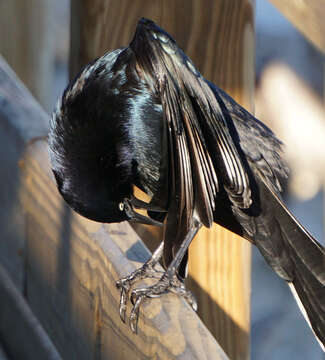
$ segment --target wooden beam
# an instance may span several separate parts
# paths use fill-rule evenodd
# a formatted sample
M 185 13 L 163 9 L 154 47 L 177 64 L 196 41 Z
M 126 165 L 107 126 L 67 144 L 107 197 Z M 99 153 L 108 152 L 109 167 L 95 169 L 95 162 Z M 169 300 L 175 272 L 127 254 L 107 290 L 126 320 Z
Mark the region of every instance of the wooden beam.
M 250 277 L 251 255 L 250 244 L 245 240 L 215 224 L 212 229 L 203 229 L 191 245 L 189 263 L 190 282 L 195 294 L 198 294 L 199 314 L 203 321 L 231 359 L 249 359 L 250 353 L 249 349 L 250 345 L 249 333 L 250 327 Z M 193 10 L 193 14 L 201 14 L 191 18 L 192 23 L 188 30 L 189 34 L 186 51 L 195 61 L 206 78 L 212 81 L 228 93 L 247 109 L 254 112 L 255 56 L 254 11 L 255 1 L 239 0 L 219 0 L 204 4 L 197 3 L 197 8 Z M 201 41 L 203 33 L 205 41 Z
M 155 21 L 172 35 L 207 78 L 226 90 L 249 110 L 253 111 L 254 77 L 254 8 L 255 0 L 222 0 L 180 1 L 170 0 L 162 1 L 156 0 L 144 2 L 137 0 L 121 0 L 117 2 L 93 1 L 88 0 L 81 2 L 72 0 L 72 18 L 71 57 L 70 61 L 72 76 L 85 64 L 106 51 L 127 45 L 133 36 L 136 24 L 140 17 L 148 17 Z M 219 227 L 215 226 L 210 230 L 202 230 L 191 246 L 190 253 L 190 274 L 192 278 L 190 285 L 194 291 L 199 303 L 199 314 L 205 323 L 229 356 L 235 359 L 247 359 L 249 355 L 250 261 L 250 247 L 247 242 Z M 147 227 L 138 226 L 137 230 L 148 246 L 158 243 L 157 239 L 161 238 L 161 233 Z
M 30 360 L 39 359 L 58 360 L 62 359 L 41 325 L 33 313 L 23 297 L 10 278 L 4 268 L 0 264 L 0 297 L 1 301 L 0 320 L 0 336 L 1 342 L 5 347 L 7 352 L 11 359 L 20 360 Z M 1 351 L 0 356 L 1 359 Z
M 128 223 L 105 225 L 90 221 L 69 210 L 58 193 L 49 164 L 46 141 L 39 140 L 28 146 L 21 162 L 22 176 L 21 197 L 26 215 L 27 262 L 26 285 L 26 297 L 33 310 L 49 334 L 64 359 L 143 359 L 148 358 L 171 359 L 227 359 L 225 354 L 197 316 L 183 300 L 171 294 L 144 304 L 140 314 L 138 335 L 133 334 L 127 324 L 123 324 L 119 317 L 119 292 L 115 286 L 115 281 L 141 265 L 150 254 Z
M 325 53 L 325 24 L 324 20 L 325 8 L 325 0 L 268 0 L 303 34 L 303 35 L 322 52 Z
M 9 273 L 18 288 L 23 289 L 25 263 L 24 258 L 25 239 L 24 234 L 24 217 L 21 205 L 17 196 L 20 185 L 20 178 L 18 164 L 27 143 L 36 137 L 46 136 L 48 128 L 48 116 L 13 72 L 0 55 L 0 151 L 1 173 L 0 201 L 2 210 L 0 213 L 0 227 L 1 231 L 0 252 L 0 261 Z

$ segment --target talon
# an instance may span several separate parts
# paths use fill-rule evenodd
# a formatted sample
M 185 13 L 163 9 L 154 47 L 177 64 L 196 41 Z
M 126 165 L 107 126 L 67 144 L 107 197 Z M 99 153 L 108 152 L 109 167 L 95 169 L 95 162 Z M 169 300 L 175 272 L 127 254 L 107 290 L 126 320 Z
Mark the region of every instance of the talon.
M 140 306 L 144 298 L 144 295 L 137 295 L 137 294 L 133 292 L 131 296 L 131 301 L 133 304 L 134 305 L 131 311 L 130 316 L 130 320 L 129 318 L 130 323 L 130 327 L 132 331 L 132 332 L 137 333 L 138 324 L 139 312 Z M 134 297 L 136 297 L 136 299 L 134 302 Z
M 119 314 L 121 319 L 125 324 L 126 320 L 126 311 L 127 305 L 126 307 L 128 295 L 130 287 L 128 283 L 122 279 L 116 282 L 116 286 L 119 290 L 120 288 L 120 295 Z
M 119 308 L 119 312 L 121 320 L 125 323 L 126 315 L 126 310 L 127 296 L 127 292 L 124 287 L 123 289 L 122 287 L 121 291 L 120 302 Z
M 136 289 L 131 292 L 130 300 L 133 306 L 135 306 L 136 302 L 137 302 L 138 298 L 142 297 L 142 298 L 146 295 L 142 294 L 142 291 L 145 290 L 147 289 Z
M 170 271 L 171 272 L 166 271 L 153 286 L 146 287 L 135 289 L 130 293 L 131 286 L 137 281 L 146 278 L 156 278 L 161 272 L 156 270 L 151 263 L 146 263 L 143 267 L 135 271 L 127 277 L 120 279 L 115 283 L 121 294 L 120 299 L 119 315 L 122 321 L 126 322 L 126 314 L 128 297 L 133 306 L 129 318 L 129 325 L 133 333 L 137 333 L 140 307 L 143 301 L 147 298 L 156 298 L 170 291 L 184 298 L 194 311 L 197 311 L 198 306 L 195 298 L 191 292 L 186 290 L 184 283 L 174 272 Z
M 192 308 L 196 313 L 198 309 L 198 305 L 196 300 L 193 294 L 192 294 L 189 290 L 185 296 L 184 295 L 186 302 L 187 300 L 187 302 Z
M 196 301 L 191 304 L 192 308 L 196 313 L 198 309 L 198 305 Z
M 137 296 L 136 295 L 135 291 L 132 291 L 130 298 L 130 300 L 133 306 L 135 305 L 135 301 L 137 300 L 135 300 Z

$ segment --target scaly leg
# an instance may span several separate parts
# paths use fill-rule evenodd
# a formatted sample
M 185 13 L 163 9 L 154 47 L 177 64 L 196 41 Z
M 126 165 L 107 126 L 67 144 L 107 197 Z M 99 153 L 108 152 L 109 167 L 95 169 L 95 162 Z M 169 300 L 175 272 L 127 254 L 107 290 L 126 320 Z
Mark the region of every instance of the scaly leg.
M 177 270 L 190 244 L 200 227 L 200 224 L 195 224 L 188 234 L 186 236 L 175 256 L 165 272 L 156 284 L 145 288 L 134 289 L 131 294 L 131 301 L 133 305 L 130 316 L 130 326 L 133 332 L 137 332 L 137 326 L 139 314 L 139 310 L 142 302 L 147 298 L 152 298 L 159 297 L 168 292 L 172 292 L 184 297 L 186 301 L 190 304 L 195 311 L 197 310 L 197 304 L 195 299 L 191 292 L 186 290 L 184 283 L 177 275 Z
M 163 240 L 155 251 L 150 259 L 140 268 L 136 270 L 129 275 L 123 278 L 119 279 L 116 283 L 117 288 L 120 289 L 121 294 L 120 297 L 120 302 L 119 311 L 121 320 L 125 323 L 126 310 L 126 306 L 129 292 L 132 285 L 139 280 L 147 278 L 160 278 L 163 272 L 155 269 L 155 267 L 161 258 L 163 251 L 164 243 Z

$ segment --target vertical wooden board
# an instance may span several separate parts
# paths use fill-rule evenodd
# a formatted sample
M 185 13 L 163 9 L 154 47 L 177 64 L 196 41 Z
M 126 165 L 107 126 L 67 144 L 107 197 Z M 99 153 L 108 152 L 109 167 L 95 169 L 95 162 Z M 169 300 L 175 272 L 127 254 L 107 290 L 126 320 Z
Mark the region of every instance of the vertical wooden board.
M 199 308 L 198 312 L 207 327 L 213 334 L 231 359 L 242 359 L 249 358 L 249 327 L 250 321 L 249 317 L 250 299 L 250 246 L 248 242 L 216 225 L 210 230 L 203 229 L 191 244 L 189 269 L 190 273 L 189 284 L 192 290 L 197 297 Z
M 202 229 L 191 245 L 189 261 L 190 286 L 198 296 L 199 314 L 201 318 L 231 359 L 248 359 L 250 342 L 249 336 L 250 324 L 250 288 L 251 251 L 250 245 L 247 241 L 215 224 L 212 229 Z M 194 33 L 189 43 L 189 54 L 193 53 L 192 57 L 198 64 L 205 77 L 227 92 L 237 101 L 250 111 L 254 111 L 253 99 L 254 93 L 255 40 L 254 35 L 254 1 L 244 0 L 219 0 L 213 2 L 205 17 L 198 16 L 197 22 L 205 22 L 202 33 L 207 41 L 203 41 L 199 34 L 195 40 Z
M 141 309 L 138 335 L 133 334 L 128 325 L 122 323 L 118 314 L 119 293 L 114 284 L 118 278 L 131 272 L 148 258 L 149 253 L 143 246 L 139 238 L 127 223 L 104 225 L 90 221 L 68 210 L 57 191 L 49 167 L 46 143 L 39 140 L 29 147 L 22 164 L 24 184 L 21 190 L 21 197 L 27 217 L 27 256 L 26 295 L 29 303 L 64 359 L 150 359 L 227 359 L 224 353 L 196 315 L 183 300 L 172 294 L 145 303 Z
M 29 0 L 27 1 L 15 0 L 0 2 L 0 52 L 5 58 L 20 78 L 40 102 L 45 109 L 49 110 L 51 95 L 51 84 L 53 79 L 54 65 L 54 43 L 52 17 L 51 19 L 53 1 L 49 0 Z

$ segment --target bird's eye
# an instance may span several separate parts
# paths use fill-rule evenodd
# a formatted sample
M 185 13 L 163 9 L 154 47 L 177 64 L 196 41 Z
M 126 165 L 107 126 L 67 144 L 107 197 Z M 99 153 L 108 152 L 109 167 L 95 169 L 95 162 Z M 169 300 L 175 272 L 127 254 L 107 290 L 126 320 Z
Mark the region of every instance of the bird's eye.
M 118 206 L 120 211 L 123 211 L 124 209 L 124 203 L 122 202 L 120 202 Z

